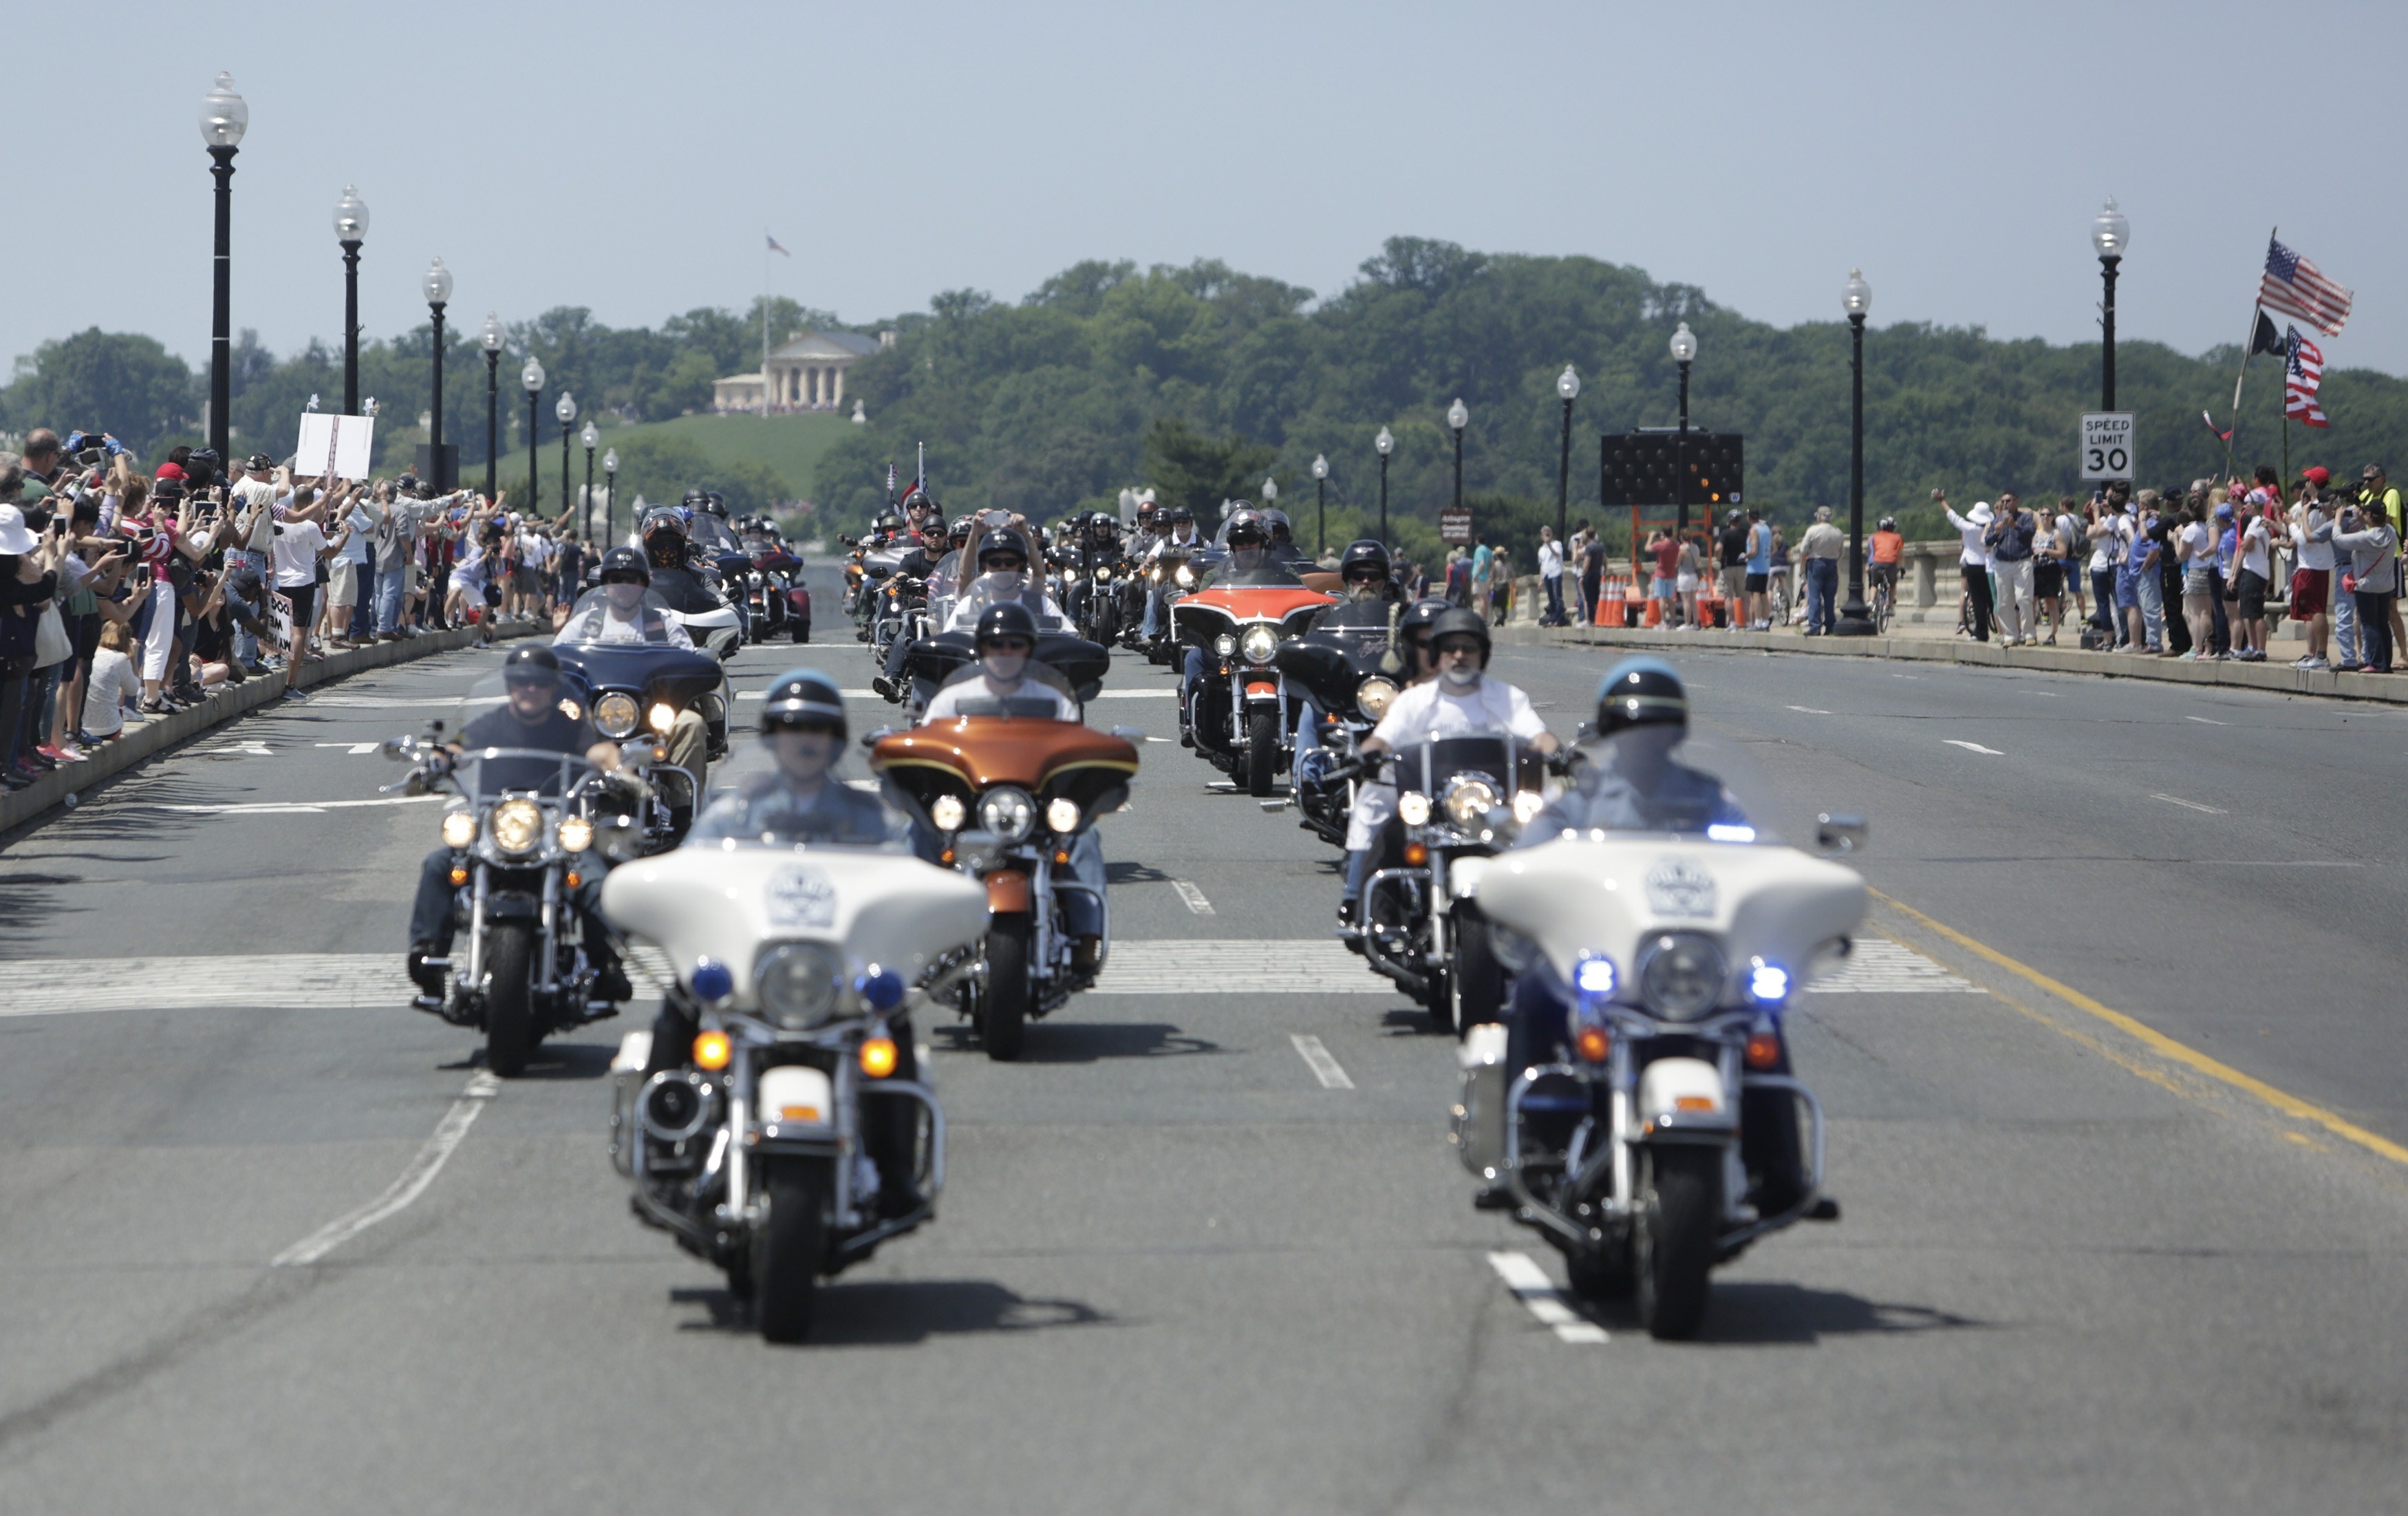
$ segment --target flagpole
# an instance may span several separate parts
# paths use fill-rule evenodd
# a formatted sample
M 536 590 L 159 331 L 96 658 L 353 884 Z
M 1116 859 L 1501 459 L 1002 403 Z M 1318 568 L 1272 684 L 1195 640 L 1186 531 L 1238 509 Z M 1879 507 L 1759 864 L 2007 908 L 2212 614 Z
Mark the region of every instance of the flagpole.
M 767 366 L 769 348 L 769 295 L 770 274 L 768 239 L 765 231 L 763 296 L 762 300 L 762 344 L 761 375 L 762 414 L 765 420 L 770 415 L 769 371 Z
M 2254 303 L 2248 336 L 2244 339 L 2243 357 L 2236 383 L 2231 413 L 2232 418 L 2226 442 L 2227 479 L 2232 477 L 2234 446 L 2237 440 L 2238 421 L 2242 393 L 2250 358 L 2254 355 L 2258 323 L 2263 313 L 2262 299 Z M 2279 224 L 2270 227 L 2269 254 L 2279 235 Z

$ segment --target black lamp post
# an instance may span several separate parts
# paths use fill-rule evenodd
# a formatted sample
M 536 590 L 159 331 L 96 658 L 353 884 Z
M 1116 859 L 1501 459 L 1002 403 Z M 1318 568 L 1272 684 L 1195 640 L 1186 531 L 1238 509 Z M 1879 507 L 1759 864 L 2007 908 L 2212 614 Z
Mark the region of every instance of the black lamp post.
M 590 509 L 595 448 L 598 441 L 598 430 L 589 419 L 581 433 L 580 438 L 585 455 L 584 489 L 580 503 L 580 538 L 591 541 L 590 524 Z
M 1446 414 L 1446 421 L 1453 434 L 1454 449 L 1454 509 L 1460 511 L 1463 505 L 1463 438 L 1469 420 L 1469 411 L 1463 401 L 1458 397 L 1451 405 Z
M 1670 350 L 1678 368 L 1678 434 L 1676 440 L 1676 479 L 1677 514 L 1676 536 L 1684 538 L 1688 523 L 1687 505 L 1687 472 L 1685 455 L 1685 438 L 1689 428 L 1688 395 L 1690 368 L 1698 344 L 1684 320 L 1670 341 Z
M 2094 222 L 2093 239 L 2102 270 L 2103 298 L 2101 307 L 2102 346 L 2102 411 L 2115 410 L 2114 335 L 2115 288 L 2120 262 L 2128 243 L 2128 223 L 2111 197 Z
M 615 534 L 615 477 L 620 463 L 614 448 L 606 451 L 603 460 L 606 481 L 606 498 L 604 541 L 600 545 L 607 552 Z
M 565 521 L 570 511 L 570 426 L 577 418 L 578 409 L 571 394 L 565 390 L 555 405 L 554 412 L 560 426 L 563 456 L 561 469 L 560 517 Z
M 498 430 L 497 425 L 498 363 L 503 347 L 504 330 L 496 313 L 490 312 L 480 336 L 488 369 L 488 418 L 486 498 L 490 501 L 497 493 Z
M 358 269 L 360 252 L 369 223 L 368 208 L 358 197 L 354 187 L 347 184 L 332 216 L 345 267 L 344 385 L 344 415 L 359 415 L 359 364 Z
M 211 369 L 208 426 L 209 446 L 223 459 L 230 454 L 230 186 L 234 159 L 248 124 L 248 106 L 235 91 L 230 74 L 222 71 L 200 107 L 199 123 L 212 164 L 214 185 L 214 229 Z
M 1312 471 L 1316 483 L 1316 559 L 1326 552 L 1326 483 L 1328 472 L 1328 466 L 1326 455 L 1317 454 L 1312 465 Z
M 538 358 L 531 354 L 522 371 L 521 382 L 526 393 L 529 412 L 528 438 L 530 477 L 528 490 L 528 508 L 533 510 L 538 498 L 538 400 L 546 382 L 545 372 Z
M 444 446 L 444 395 L 443 369 L 445 352 L 444 312 L 452 290 L 452 277 L 437 255 L 423 279 L 423 290 L 430 307 L 433 337 L 431 424 L 429 428 L 431 487 L 447 491 L 456 484 L 445 468 Z
M 1878 631 L 1864 599 L 1863 507 L 1864 489 L 1863 406 L 1863 338 L 1870 307 L 1870 288 L 1858 270 L 1853 267 L 1842 296 L 1852 338 L 1852 453 L 1847 597 L 1840 609 L 1835 634 L 1842 636 L 1871 636 Z
M 1375 447 L 1380 458 L 1380 540 L 1383 548 L 1390 547 L 1388 527 L 1388 467 L 1395 440 L 1388 427 L 1383 425 L 1375 440 Z
M 1581 382 L 1574 367 L 1569 363 L 1556 381 L 1556 389 L 1562 403 L 1561 447 L 1559 466 L 1558 518 L 1556 525 L 1556 540 L 1559 543 L 1567 541 L 1570 437 L 1573 406 L 1581 388 Z

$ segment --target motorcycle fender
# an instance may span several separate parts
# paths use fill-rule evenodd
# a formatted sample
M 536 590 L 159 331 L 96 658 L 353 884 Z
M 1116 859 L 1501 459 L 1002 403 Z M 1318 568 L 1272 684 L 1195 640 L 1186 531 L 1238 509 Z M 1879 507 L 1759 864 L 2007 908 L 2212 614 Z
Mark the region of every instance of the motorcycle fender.
M 808 1065 L 778 1065 L 763 1071 L 756 1084 L 756 1102 L 764 1137 L 808 1135 L 835 1124 L 834 1090 L 828 1074 Z
M 1278 694 L 1277 684 L 1268 681 L 1249 681 L 1245 686 L 1245 695 L 1249 702 L 1276 700 Z
M 984 875 L 990 914 L 1026 914 L 1030 909 L 1031 891 L 1028 876 L 1024 873 L 1014 870 L 997 870 Z
M 1636 1105 L 1642 1137 L 1663 1140 L 1717 1139 L 1731 1136 L 1737 1130 L 1737 1112 L 1727 1092 L 1719 1070 L 1712 1063 L 1692 1057 L 1659 1058 L 1644 1066 L 1638 1082 Z
M 1471 900 L 1476 898 L 1482 878 L 1493 859 L 1484 856 L 1466 856 L 1455 859 L 1447 870 L 1447 886 L 1450 896 L 1455 900 Z
M 536 897 L 514 892 L 505 893 L 496 892 L 489 895 L 486 904 L 486 918 L 489 923 L 503 921 L 538 921 L 542 915 L 542 902 Z

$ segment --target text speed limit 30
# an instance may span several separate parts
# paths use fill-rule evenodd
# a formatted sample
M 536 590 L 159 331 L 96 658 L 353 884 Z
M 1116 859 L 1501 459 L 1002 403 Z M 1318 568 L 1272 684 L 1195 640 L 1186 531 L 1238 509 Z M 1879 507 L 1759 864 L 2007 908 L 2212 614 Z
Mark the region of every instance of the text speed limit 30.
M 2133 415 L 2129 412 L 2089 412 L 2081 417 L 2080 479 L 2094 481 L 2128 481 L 2137 477 L 2133 453 Z

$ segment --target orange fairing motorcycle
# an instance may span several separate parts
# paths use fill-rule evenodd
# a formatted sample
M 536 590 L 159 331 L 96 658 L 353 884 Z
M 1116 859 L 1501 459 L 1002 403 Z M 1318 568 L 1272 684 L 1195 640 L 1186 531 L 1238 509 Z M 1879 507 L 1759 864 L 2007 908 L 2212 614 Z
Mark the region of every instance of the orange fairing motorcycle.
M 1107 958 L 1109 932 L 1104 868 L 1095 818 L 1122 805 L 1139 766 L 1139 752 L 1125 734 L 1011 711 L 1016 700 L 1000 700 L 992 713 L 968 714 L 876 740 L 869 766 L 889 779 L 943 840 L 941 861 L 984 882 L 989 898 L 989 928 L 983 943 L 983 971 L 962 975 L 954 1006 L 970 1019 L 991 1059 L 1009 1061 L 1021 1056 L 1027 1020 L 1044 1016 L 1093 983 Z

